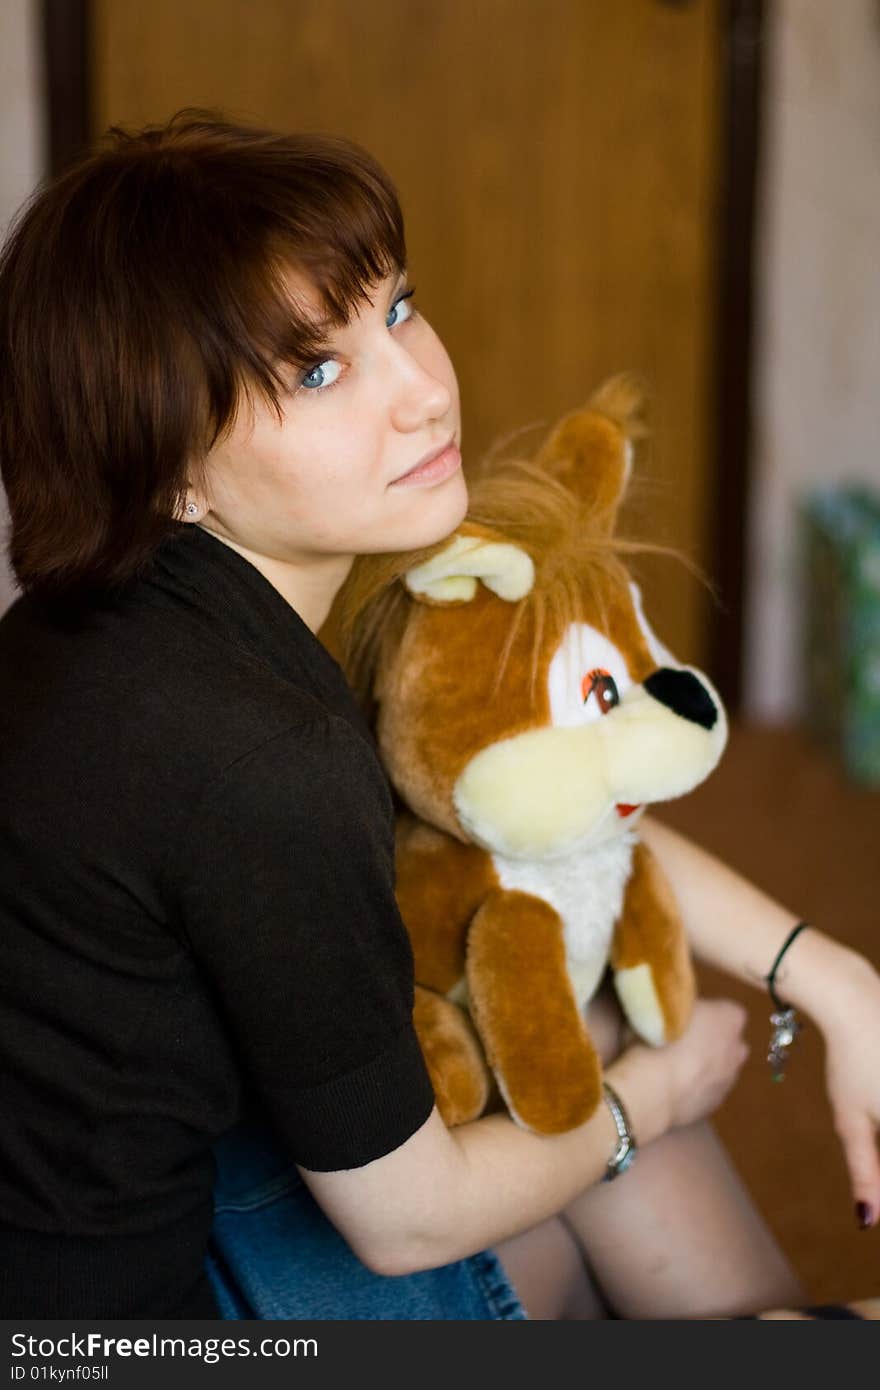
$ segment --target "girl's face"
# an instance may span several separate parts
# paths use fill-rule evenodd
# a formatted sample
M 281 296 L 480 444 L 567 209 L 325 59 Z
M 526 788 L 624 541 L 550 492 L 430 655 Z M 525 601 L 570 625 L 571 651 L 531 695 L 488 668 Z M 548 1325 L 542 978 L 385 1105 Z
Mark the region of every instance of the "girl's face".
M 460 409 L 457 382 L 450 359 L 435 332 L 415 308 L 403 275 L 388 276 L 346 327 L 328 330 L 332 354 L 305 372 L 290 367 L 280 422 L 259 396 L 240 410 L 230 433 L 209 452 L 206 469 L 207 495 L 190 490 L 206 527 L 256 556 L 296 566 L 325 557 L 413 549 L 434 543 L 452 532 L 466 513 L 467 493 L 460 465 Z M 316 320 L 321 312 L 314 288 L 292 276 L 291 287 Z M 405 481 L 403 475 L 451 441 L 452 447 L 434 467 Z

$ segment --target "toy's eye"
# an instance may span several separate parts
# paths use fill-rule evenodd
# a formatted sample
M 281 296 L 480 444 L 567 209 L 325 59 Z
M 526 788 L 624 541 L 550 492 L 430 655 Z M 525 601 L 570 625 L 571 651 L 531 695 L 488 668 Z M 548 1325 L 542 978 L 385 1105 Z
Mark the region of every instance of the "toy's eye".
M 601 668 L 596 668 L 584 677 L 581 684 L 581 688 L 584 705 L 594 695 L 601 713 L 606 714 L 619 704 L 620 698 L 617 686 L 613 678 L 608 671 Z

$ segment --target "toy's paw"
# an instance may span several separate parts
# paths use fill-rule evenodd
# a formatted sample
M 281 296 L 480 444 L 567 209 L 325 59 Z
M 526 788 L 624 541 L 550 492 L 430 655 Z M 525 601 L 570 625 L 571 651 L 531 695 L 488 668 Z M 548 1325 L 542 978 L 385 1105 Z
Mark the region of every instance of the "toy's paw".
M 601 1100 L 601 1064 L 574 997 L 567 970 L 562 924 L 557 912 L 543 900 L 515 890 L 494 890 L 474 916 L 468 940 L 467 976 L 471 1010 L 501 1093 L 513 1119 L 526 1130 L 545 1135 L 566 1132 L 587 1121 Z
M 667 1026 L 660 1000 L 654 982 L 653 972 L 649 964 L 643 963 L 633 967 L 616 971 L 614 977 L 614 985 L 623 1010 L 632 1028 L 641 1039 L 654 1046 L 660 1046 L 671 1039 L 667 1035 Z
M 415 990 L 414 1023 L 434 1090 L 438 1110 L 445 1124 L 451 1127 L 473 1120 L 483 1113 L 489 1099 L 491 1079 L 479 1041 L 467 1016 L 461 1008 L 436 992 L 417 985 Z

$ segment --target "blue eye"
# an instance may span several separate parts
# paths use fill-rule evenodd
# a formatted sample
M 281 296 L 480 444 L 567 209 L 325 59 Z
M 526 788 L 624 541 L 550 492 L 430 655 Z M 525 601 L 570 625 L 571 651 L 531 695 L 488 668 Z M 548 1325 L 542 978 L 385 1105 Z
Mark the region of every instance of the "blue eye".
M 413 307 L 406 303 L 415 293 L 415 286 L 400 296 L 389 311 L 386 323 L 388 327 L 394 327 L 412 317 L 415 311 Z M 397 311 L 403 308 L 407 309 L 404 317 L 393 318 Z
M 300 385 L 310 391 L 326 389 L 335 383 L 341 371 L 339 364 L 333 359 L 328 359 L 323 362 L 312 367 L 301 379 Z M 327 380 L 328 370 L 337 372 Z
M 333 357 L 314 365 L 300 375 L 297 386 L 303 388 L 309 393 L 315 395 L 334 386 L 342 374 L 342 367 Z M 414 286 L 398 298 L 392 306 L 386 318 L 386 327 L 393 328 L 405 322 L 416 314 L 415 308 L 407 303 L 415 293 Z

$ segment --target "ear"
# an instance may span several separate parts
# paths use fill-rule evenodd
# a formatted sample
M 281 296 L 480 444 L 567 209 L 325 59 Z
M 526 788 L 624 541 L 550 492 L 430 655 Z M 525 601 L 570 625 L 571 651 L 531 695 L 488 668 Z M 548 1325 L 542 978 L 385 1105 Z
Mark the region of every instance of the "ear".
M 667 667 L 678 668 L 682 665 L 678 660 L 656 635 L 646 617 L 644 611 L 640 586 L 636 582 L 631 580 L 629 586 L 636 616 L 650 652 L 657 665 Z
M 406 587 L 417 601 L 439 605 L 471 602 L 476 592 L 478 580 L 502 599 L 513 603 L 524 597 L 532 588 L 534 581 L 534 566 L 530 556 L 514 544 L 502 539 L 457 532 L 441 550 L 427 561 L 415 567 L 404 576 Z
M 199 523 L 211 509 L 211 500 L 207 488 L 203 461 L 189 456 L 185 488 L 179 497 L 174 519 L 190 523 Z
M 583 407 L 564 416 L 551 431 L 537 455 L 536 462 L 588 504 L 598 517 L 603 517 L 604 527 L 610 535 L 631 475 L 633 455 L 633 440 L 646 432 L 638 417 L 643 402 L 638 385 L 631 376 L 618 376 L 604 383 Z

